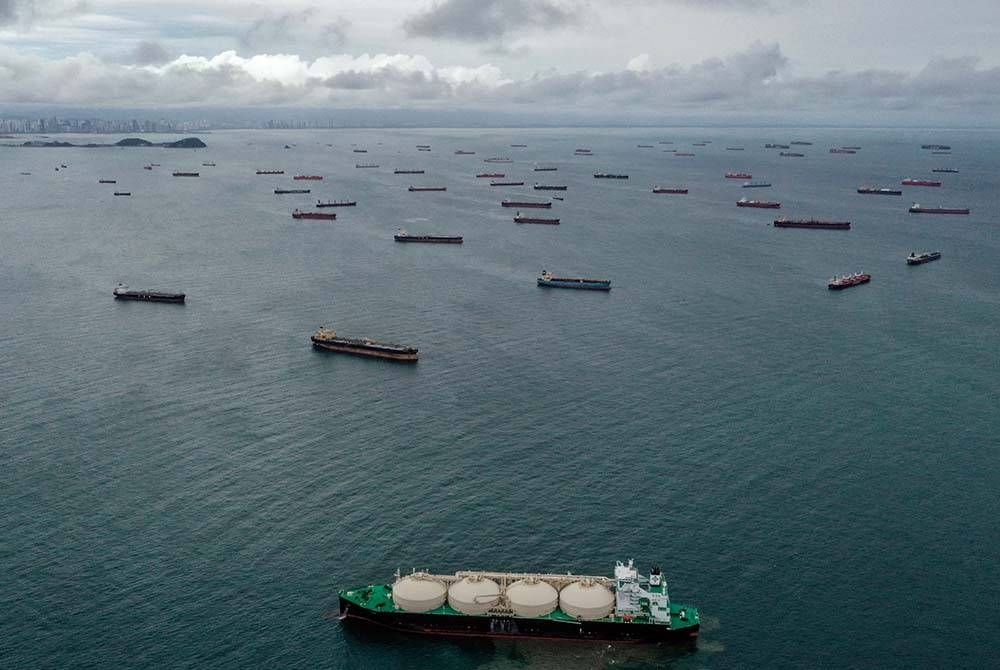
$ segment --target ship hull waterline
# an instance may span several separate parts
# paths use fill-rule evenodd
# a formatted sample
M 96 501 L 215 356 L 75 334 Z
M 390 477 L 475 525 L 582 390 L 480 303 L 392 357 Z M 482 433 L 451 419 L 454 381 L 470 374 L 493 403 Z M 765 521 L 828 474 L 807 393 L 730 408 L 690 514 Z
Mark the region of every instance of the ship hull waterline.
M 341 344 L 333 342 L 318 340 L 314 338 L 312 341 L 314 347 L 319 349 L 369 358 L 377 358 L 396 361 L 414 363 L 418 361 L 418 354 L 406 352 L 397 352 L 381 349 L 359 347 L 348 344 Z
M 565 640 L 570 641 L 614 641 L 644 643 L 662 643 L 695 646 L 699 634 L 700 624 L 677 628 L 637 623 L 590 621 L 563 621 L 507 616 L 427 614 L 404 612 L 376 612 L 360 607 L 340 597 L 340 617 L 342 621 L 378 626 L 405 633 L 458 637 Z

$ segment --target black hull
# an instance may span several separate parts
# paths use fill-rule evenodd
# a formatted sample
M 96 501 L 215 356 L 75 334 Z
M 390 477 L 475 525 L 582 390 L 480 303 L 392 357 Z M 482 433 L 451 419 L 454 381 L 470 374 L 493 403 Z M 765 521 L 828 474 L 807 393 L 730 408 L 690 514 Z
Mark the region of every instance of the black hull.
M 114 294 L 114 298 L 118 300 L 146 301 L 179 304 L 185 303 L 185 294 L 158 294 L 138 292 L 132 293 L 122 293 Z
M 586 641 L 613 641 L 668 644 L 695 646 L 699 632 L 697 625 L 680 629 L 669 629 L 662 626 L 640 623 L 593 622 L 574 622 L 514 617 L 504 617 L 385 612 L 374 612 L 340 599 L 340 617 L 346 622 L 356 622 L 375 625 L 401 632 L 455 637 L 520 638 Z

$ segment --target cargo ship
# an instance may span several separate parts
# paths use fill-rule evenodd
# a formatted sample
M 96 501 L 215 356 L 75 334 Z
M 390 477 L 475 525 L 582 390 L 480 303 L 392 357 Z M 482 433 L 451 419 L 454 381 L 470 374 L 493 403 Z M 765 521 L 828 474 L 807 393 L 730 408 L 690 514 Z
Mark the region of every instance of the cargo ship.
M 311 189 L 285 189 L 278 188 L 274 189 L 274 194 L 307 194 L 311 192 Z
M 810 146 L 814 143 L 813 142 L 807 141 L 792 141 L 791 140 L 790 145 Z
M 185 299 L 185 293 L 177 293 L 143 290 L 130 290 L 126 285 L 119 283 L 117 287 L 113 290 L 114 299 L 126 300 L 158 302 L 173 303 L 184 303 Z
M 116 184 L 117 182 L 116 180 L 106 179 L 100 179 L 99 178 L 98 183 L 103 184 Z
M 415 235 L 411 235 L 402 229 L 398 229 L 398 232 L 394 236 L 395 242 L 412 243 L 431 243 L 454 244 L 462 244 L 464 240 L 462 236 Z
M 506 173 L 494 172 L 486 172 L 484 173 L 480 173 L 476 175 L 476 178 L 504 178 Z
M 688 194 L 688 188 L 672 187 L 661 187 L 657 186 L 652 189 L 653 194 Z
M 476 151 L 461 150 L 457 150 L 453 152 L 456 155 L 475 155 Z
M 930 171 L 936 173 L 959 173 L 959 170 L 955 168 L 935 168 Z
M 666 581 L 659 567 L 652 567 L 647 578 L 639 573 L 630 559 L 627 564 L 617 561 L 613 577 L 564 574 L 459 571 L 452 575 L 438 575 L 418 571 L 404 576 L 397 571 L 393 583 L 364 586 L 338 591 L 340 618 L 345 623 L 356 621 L 410 633 L 468 637 L 561 639 L 565 640 L 643 642 L 695 646 L 700 630 L 700 615 L 695 607 L 670 601 Z
M 502 207 L 507 207 L 540 208 L 549 209 L 553 206 L 551 202 L 529 201 L 518 201 L 505 199 L 501 203 Z
M 558 171 L 558 168 L 553 166 L 534 166 L 533 171 L 539 172 Z
M 764 146 L 765 149 L 788 149 L 791 147 L 785 144 L 771 143 L 766 143 Z
M 751 181 L 749 182 L 745 182 L 742 184 L 742 188 L 765 188 L 773 186 L 770 182 L 762 181 Z
M 407 191 L 414 192 L 435 192 L 446 191 L 448 187 L 438 186 L 409 186 Z
M 129 191 L 114 191 L 113 194 L 115 196 L 131 196 L 131 192 Z
M 578 148 L 574 150 L 574 155 L 583 156 L 589 156 L 593 155 L 592 149 L 582 148 Z
M 513 220 L 517 223 L 534 224 L 543 224 L 556 225 L 560 224 L 560 218 L 543 218 L 527 216 L 523 216 L 520 212 L 517 212 Z
M 611 288 L 611 281 L 598 279 L 578 278 L 558 277 L 549 272 L 543 270 L 537 281 L 538 286 L 546 287 L 609 291 Z
M 937 260 L 941 258 L 941 252 L 934 251 L 936 252 L 925 252 L 918 254 L 914 252 L 910 253 L 906 260 L 908 265 L 918 265 Z
M 853 149 L 839 148 L 831 148 L 828 153 L 835 154 L 856 154 L 857 150 Z
M 209 167 L 215 167 L 216 165 L 216 163 L 212 162 L 204 162 L 203 161 L 202 166 Z
M 285 171 L 281 170 L 257 170 L 256 173 L 258 175 L 283 175 Z
M 783 217 L 773 221 L 774 227 L 787 228 L 827 229 L 836 230 L 850 230 L 852 224 L 847 221 L 835 221 L 808 219 L 788 219 Z
M 171 176 L 178 177 L 199 177 L 201 173 L 195 172 L 186 172 L 174 171 Z
M 752 179 L 752 174 L 748 172 L 727 172 L 724 174 L 724 178 L 729 179 Z
M 337 207 L 357 206 L 357 201 L 339 200 L 323 202 L 318 200 L 316 204 L 316 208 Z
M 735 203 L 739 207 L 759 208 L 770 209 L 780 209 L 780 202 L 755 200 L 745 198 L 741 198 Z
M 510 158 L 506 157 L 491 157 L 484 159 L 484 162 L 491 163 L 511 163 L 514 161 Z
M 413 347 L 381 342 L 365 338 L 358 339 L 339 337 L 333 329 L 321 327 L 310 337 L 314 346 L 326 350 L 363 356 L 406 362 L 416 362 L 418 358 L 418 349 Z M 343 598 L 341 609 L 343 613 Z
M 971 210 L 967 208 L 926 207 L 916 203 L 915 203 L 911 205 L 908 211 L 911 213 L 948 214 L 959 215 L 969 215 Z
M 431 145 L 416 145 L 414 146 L 418 149 L 430 149 L 431 147 Z
M 353 153 L 367 153 L 367 149 L 359 149 L 355 148 L 357 149 L 353 149 Z
M 746 149 L 743 147 L 726 147 L 725 150 L 728 151 L 743 151 Z
M 510 144 L 509 146 L 512 148 L 527 148 L 528 144 Z
M 911 178 L 902 179 L 901 185 L 907 186 L 941 187 L 942 181 L 923 179 Z
M 951 150 L 951 146 L 942 144 L 923 144 L 920 148 L 927 150 L 939 150 L 946 151 Z
M 630 177 L 626 174 L 600 173 L 596 173 L 592 176 L 596 179 L 616 179 L 620 180 L 629 178 Z
M 674 156 L 683 157 L 692 157 L 696 155 L 695 153 L 689 152 L 674 152 Z
M 396 169 L 392 172 L 395 174 L 424 174 L 426 170 L 418 169 Z
M 565 191 L 569 188 L 565 185 L 547 185 L 536 183 L 532 186 L 534 190 Z
M 833 290 L 842 290 L 851 287 L 867 283 L 871 281 L 871 275 L 866 273 L 856 273 L 852 275 L 835 276 L 828 282 L 828 289 Z
M 356 163 L 356 169 L 368 169 L 379 168 L 379 164 L 369 163 Z
M 786 151 L 779 152 L 779 156 L 784 157 L 805 157 L 805 153 Z
M 857 193 L 862 194 L 872 194 L 885 195 L 902 196 L 902 190 L 897 189 L 862 186 L 857 188 Z
M 489 185 L 492 187 L 495 186 L 522 186 L 526 183 L 522 181 L 491 181 Z
M 292 216 L 294 219 L 317 220 L 335 220 L 337 216 L 336 213 L 318 212 L 307 212 L 296 209 L 292 212 Z
M 320 175 L 295 175 L 292 180 L 300 180 L 315 181 L 322 180 L 325 178 Z

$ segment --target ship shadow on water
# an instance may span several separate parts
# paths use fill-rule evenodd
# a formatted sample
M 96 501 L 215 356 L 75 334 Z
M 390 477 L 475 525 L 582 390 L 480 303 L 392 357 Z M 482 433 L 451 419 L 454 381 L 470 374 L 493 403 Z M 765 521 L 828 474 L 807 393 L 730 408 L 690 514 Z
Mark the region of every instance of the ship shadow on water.
M 340 625 L 348 649 L 370 659 L 373 651 L 383 667 L 418 668 L 474 668 L 482 670 L 525 668 L 533 670 L 611 670 L 649 670 L 666 667 L 692 670 L 703 667 L 706 652 L 713 653 L 711 645 L 700 644 L 696 647 L 683 647 L 652 644 L 613 643 L 593 641 L 472 638 L 422 635 L 385 629 L 353 621 L 341 621 Z

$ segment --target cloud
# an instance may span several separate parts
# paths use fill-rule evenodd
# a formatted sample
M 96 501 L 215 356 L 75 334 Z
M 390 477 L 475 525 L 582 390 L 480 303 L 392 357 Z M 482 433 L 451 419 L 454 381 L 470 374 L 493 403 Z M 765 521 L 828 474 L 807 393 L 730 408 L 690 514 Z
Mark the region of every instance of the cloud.
M 143 41 L 138 43 L 129 56 L 127 62 L 138 65 L 160 65 L 170 61 L 173 57 L 166 47 L 159 42 L 151 41 Z
M 22 28 L 29 28 L 35 23 L 41 20 L 64 17 L 80 13 L 86 11 L 87 5 L 83 0 L 0 0 L 0 26 L 18 26 Z
M 181 56 L 158 64 L 141 65 L 107 61 L 86 53 L 53 61 L 0 46 L 0 100 L 12 103 L 119 106 L 124 107 L 212 107 L 225 108 L 271 106 L 363 108 L 402 107 L 504 111 L 586 111 L 593 114 L 656 115 L 754 112 L 785 115 L 800 112 L 867 114 L 875 110 L 929 110 L 936 113 L 963 113 L 973 110 L 986 117 L 1000 104 L 1000 67 L 984 68 L 976 58 L 935 59 L 916 72 L 872 69 L 851 72 L 833 71 L 814 77 L 794 77 L 778 44 L 755 44 L 742 51 L 687 66 L 656 67 L 640 55 L 623 69 L 605 72 L 543 72 L 521 78 L 509 78 L 496 66 L 439 67 L 423 56 L 406 54 L 334 55 L 309 60 L 294 54 L 262 54 L 247 58 L 229 50 L 212 57 Z M 156 57 L 164 55 L 156 46 L 142 48 Z
M 324 54 L 344 46 L 351 23 L 342 16 L 332 20 L 325 20 L 317 8 L 312 7 L 297 11 L 291 11 L 275 15 L 270 15 L 256 19 L 240 38 L 241 45 L 255 52 L 284 51 L 290 50 L 300 52 L 314 48 Z
M 499 38 L 511 32 L 535 28 L 553 29 L 575 23 L 578 16 L 578 8 L 574 2 L 557 3 L 553 0 L 443 0 L 424 11 L 411 16 L 403 24 L 404 29 L 408 36 L 435 38 L 449 38 L 467 41 Z

